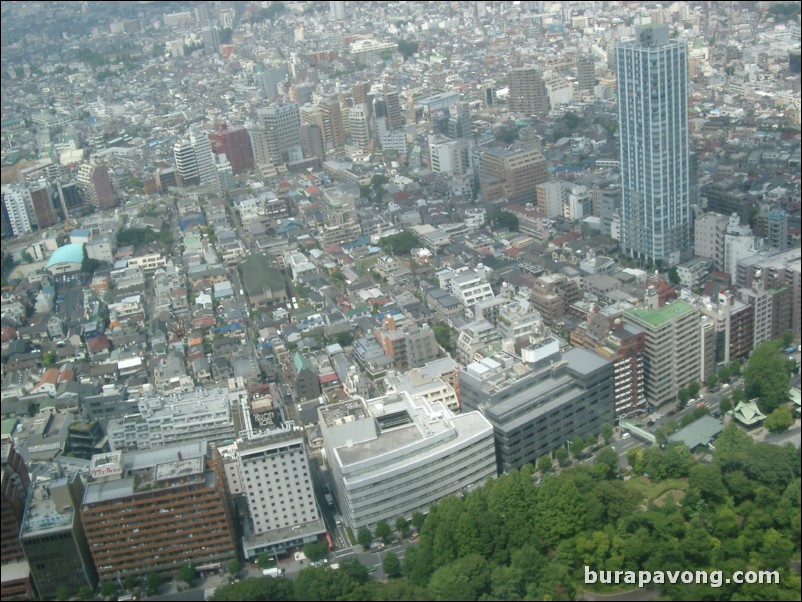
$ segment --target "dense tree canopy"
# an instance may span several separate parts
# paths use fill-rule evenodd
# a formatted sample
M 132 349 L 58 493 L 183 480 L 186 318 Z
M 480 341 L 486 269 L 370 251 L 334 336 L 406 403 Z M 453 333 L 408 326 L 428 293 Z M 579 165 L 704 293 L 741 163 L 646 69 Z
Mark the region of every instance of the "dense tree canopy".
M 432 506 L 426 519 L 416 513 L 411 523 L 421 529 L 418 544 L 407 549 L 401 569 L 403 576 L 383 583 L 368 580 L 367 568 L 354 559 L 342 563 L 339 572 L 325 567 L 303 569 L 294 585 L 285 579 L 248 580 L 218 589 L 213 600 L 480 600 L 573 599 L 592 586 L 584 583 L 584 566 L 597 570 L 723 570 L 725 578 L 735 570 L 778 570 L 781 582 L 762 586 L 726 583 L 720 588 L 687 584 L 659 586 L 664 597 L 677 600 L 799 599 L 800 577 L 790 566 L 800 552 L 800 455 L 795 448 L 755 442 L 741 430 L 731 424 L 718 436 L 713 462 L 699 462 L 685 446 L 638 448 L 630 456 L 635 475 L 625 483 L 620 477 L 616 454 L 608 448 L 601 451 L 597 462 L 563 470 L 560 475 L 546 474 L 538 482 L 532 466 L 523 466 L 459 497 L 449 497 Z M 388 577 L 398 575 L 397 558 L 387 553 L 382 561 Z
M 400 255 L 409 255 L 412 249 L 421 246 L 413 234 L 407 231 L 381 238 L 378 242 L 379 247 L 387 254 Z
M 790 370 L 790 364 L 780 349 L 781 341 L 763 343 L 753 351 L 744 370 L 744 379 L 746 394 L 749 399 L 757 398 L 759 407 L 764 414 L 770 414 L 788 400 L 788 393 Z

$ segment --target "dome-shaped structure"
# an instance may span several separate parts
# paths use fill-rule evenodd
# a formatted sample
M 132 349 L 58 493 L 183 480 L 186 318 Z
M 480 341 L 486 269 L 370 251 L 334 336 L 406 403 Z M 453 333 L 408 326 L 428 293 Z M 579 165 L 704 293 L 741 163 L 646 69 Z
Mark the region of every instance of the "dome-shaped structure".
M 45 268 L 53 274 L 76 271 L 80 270 L 84 256 L 83 244 L 71 243 L 58 248 L 51 256 Z

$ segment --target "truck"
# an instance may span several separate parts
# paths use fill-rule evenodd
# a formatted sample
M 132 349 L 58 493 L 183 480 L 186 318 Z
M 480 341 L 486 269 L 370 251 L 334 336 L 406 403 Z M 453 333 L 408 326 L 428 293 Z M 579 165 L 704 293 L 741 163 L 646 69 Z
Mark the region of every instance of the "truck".
M 332 495 L 329 491 L 323 494 L 327 503 L 330 508 L 334 508 L 334 500 Z
M 262 572 L 264 577 L 270 577 L 277 578 L 282 576 L 282 570 L 276 567 L 265 569 Z

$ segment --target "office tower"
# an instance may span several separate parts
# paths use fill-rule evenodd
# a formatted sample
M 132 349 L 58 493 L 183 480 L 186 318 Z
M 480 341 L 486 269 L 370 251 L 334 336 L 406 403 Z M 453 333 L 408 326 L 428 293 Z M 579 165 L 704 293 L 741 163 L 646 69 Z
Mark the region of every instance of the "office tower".
M 317 105 L 311 106 L 304 106 L 301 110 L 301 122 L 304 124 L 311 124 L 319 127 L 323 136 L 324 146 L 326 154 L 342 148 L 345 140 L 345 133 L 339 103 L 336 98 L 331 97 L 321 100 Z
M 494 427 L 498 472 L 503 473 L 530 463 L 564 445 L 573 437 L 599 433 L 603 424 L 614 422 L 615 412 L 613 389 L 613 364 L 590 351 L 578 347 L 562 354 L 557 339 L 550 338 L 522 350 L 521 358 L 502 351 L 466 365 L 459 375 L 459 387 L 463 412 L 478 409 Z
M 246 499 L 249 517 L 244 521 L 243 549 L 246 558 L 252 558 L 263 552 L 271 552 L 301 546 L 305 543 L 316 541 L 326 530 L 315 499 L 307 452 L 302 429 L 288 427 L 251 433 L 249 437 L 237 439 L 234 445 L 237 461 L 226 468 L 229 479 L 232 471 L 238 476 Z
M 368 99 L 371 85 L 367 82 L 360 82 L 353 85 L 352 90 L 352 97 L 354 106 L 360 104 L 364 104 L 369 110 L 372 105 L 369 98 Z
M 90 465 L 91 482 L 87 485 L 80 508 L 81 520 L 101 581 L 124 579 L 127 575 L 142 576 L 148 573 L 178 569 L 190 563 L 196 566 L 223 562 L 236 556 L 234 540 L 234 526 L 225 489 L 225 479 L 221 464 L 211 454 L 205 440 L 152 450 L 128 453 L 114 452 L 93 456 Z
M 7 219 L 11 230 L 10 234 L 14 236 L 19 236 L 32 231 L 34 223 L 31 215 L 30 206 L 30 196 L 28 191 L 24 186 L 18 185 L 2 186 L 2 199 L 4 215 Z
M 70 182 L 66 183 L 58 182 L 57 184 L 59 195 L 59 199 L 64 219 L 68 219 L 74 216 L 84 205 L 84 199 L 80 188 L 76 182 Z
M 2 500 L 0 507 L 2 518 L 2 538 L 0 542 L 2 549 L 2 555 L 0 559 L 3 564 L 16 560 L 24 559 L 24 554 L 19 539 L 20 527 L 22 523 L 25 506 L 30 488 L 30 478 L 25 461 L 15 448 L 11 439 L 5 439 L 2 444 L 2 485 L 0 489 Z
M 249 131 L 242 127 L 228 128 L 226 122 L 216 124 L 216 131 L 209 134 L 209 138 L 212 142 L 212 146 L 214 154 L 224 154 L 231 165 L 233 173 L 238 174 L 254 166 L 254 158 Z
M 269 106 L 256 112 L 259 123 L 249 128 L 249 132 L 253 151 L 254 163 L 257 166 L 269 165 L 275 167 L 300 159 L 301 152 L 300 143 L 300 134 L 301 120 L 299 106 L 295 103 L 284 103 Z
M 679 389 L 694 381 L 699 381 L 702 369 L 701 360 L 701 338 L 699 313 L 697 309 L 688 303 L 680 301 L 657 308 L 657 293 L 651 286 L 646 296 L 652 306 L 627 310 L 622 317 L 625 322 L 635 326 L 645 333 L 644 360 L 644 374 L 646 398 L 651 404 L 658 405 L 674 400 Z
M 509 91 L 508 102 L 508 112 L 513 113 L 521 113 L 525 115 L 542 115 L 548 112 L 550 108 L 545 83 L 540 73 L 533 67 L 524 67 L 511 70 L 508 78 Z
M 330 0 L 329 5 L 330 14 L 332 18 L 338 21 L 345 21 L 345 0 Z
M 77 182 L 81 190 L 85 202 L 100 209 L 106 209 L 114 207 L 115 203 L 115 197 L 112 189 L 108 166 L 97 166 L 86 163 L 80 165 L 77 176 Z
M 97 581 L 97 572 L 88 547 L 83 526 L 79 516 L 80 502 L 84 492 L 81 476 L 62 477 L 56 470 L 38 472 L 29 492 L 20 536 L 20 540 L 31 570 L 31 575 L 42 600 L 56 600 L 62 587 L 73 593 L 85 586 L 95 588 Z M 116 524 L 113 537 L 116 541 L 120 534 L 120 526 Z
M 299 129 L 300 144 L 304 158 L 315 158 L 322 161 L 325 157 L 325 151 L 323 137 L 321 128 L 315 124 L 303 124 Z
M 176 142 L 174 146 L 174 152 L 177 170 L 182 182 L 183 186 L 216 186 L 217 180 L 217 175 L 211 143 L 207 136 L 192 132 L 187 137 Z
M 357 104 L 350 108 L 348 116 L 350 133 L 352 144 L 364 152 L 370 148 L 371 142 L 370 118 L 365 104 Z
M 473 135 L 473 127 L 471 119 L 470 108 L 468 103 L 460 102 L 448 109 L 449 115 L 447 127 L 447 135 L 452 138 L 456 138 L 469 137 Z
M 592 56 L 588 55 L 582 55 L 577 60 L 577 72 L 578 90 L 584 90 L 593 91 L 596 83 L 594 61 Z
M 616 48 L 618 83 L 620 161 L 622 188 L 621 245 L 632 256 L 677 264 L 688 247 L 690 222 L 690 169 L 688 110 L 688 70 L 686 42 L 669 40 L 666 26 L 639 29 L 635 40 L 621 43 Z
M 201 38 L 204 49 L 205 55 L 215 55 L 219 53 L 220 45 L 220 39 L 217 27 L 206 27 L 201 32 Z
M 416 511 L 426 512 L 428 507 L 441 499 L 481 484 L 495 476 L 496 469 L 492 426 L 479 412 L 471 411 L 455 416 L 440 402 L 431 402 L 403 391 L 368 400 L 356 398 L 337 404 L 319 408 L 319 424 L 334 487 L 332 491 L 345 521 L 353 530 L 363 526 L 373 528 L 379 520 L 391 522 L 401 515 L 408 518 Z
M 39 228 L 42 229 L 55 225 L 56 218 L 52 200 L 50 188 L 46 185 L 40 185 L 30 188 L 31 203 L 35 220 Z
M 548 180 L 547 163 L 545 158 L 540 151 L 534 149 L 518 148 L 509 150 L 498 148 L 485 150 L 481 155 L 480 186 L 483 197 L 487 201 L 492 201 L 504 198 L 513 203 L 536 203 L 536 186 Z
M 389 130 L 400 130 L 404 125 L 404 114 L 400 99 L 400 93 L 395 89 L 387 87 L 382 91 L 382 99 L 384 100 Z
M 2 445 L 2 476 L 0 513 L 2 517 L 2 528 L 0 542 L 2 549 L 0 562 L 3 566 L 2 575 L 2 599 L 34 599 L 30 576 L 30 570 L 19 538 L 26 502 L 30 489 L 30 478 L 24 459 L 16 450 L 11 439 L 4 439 Z

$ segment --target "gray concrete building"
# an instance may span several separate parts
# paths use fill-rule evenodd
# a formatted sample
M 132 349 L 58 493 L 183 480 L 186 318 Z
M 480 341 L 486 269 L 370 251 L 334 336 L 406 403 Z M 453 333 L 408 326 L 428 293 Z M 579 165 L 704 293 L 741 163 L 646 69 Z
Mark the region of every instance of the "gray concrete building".
M 541 456 L 567 444 L 571 437 L 599 433 L 603 424 L 613 423 L 615 416 L 612 363 L 585 349 L 575 348 L 563 354 L 559 350 L 559 342 L 555 339 L 546 339 L 541 343 L 523 350 L 522 357 L 502 352 L 467 365 L 458 377 L 463 411 L 480 410 L 494 427 L 498 469 L 500 473 L 534 462 Z

